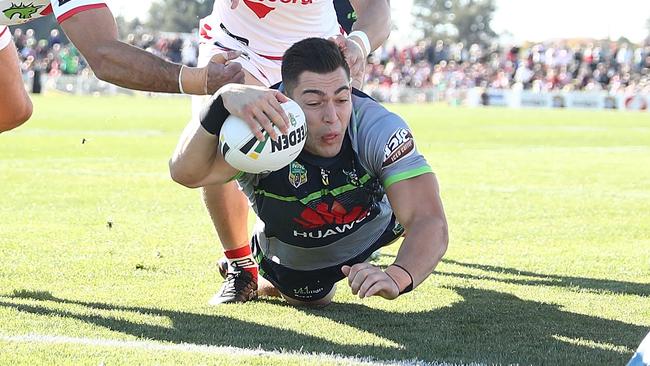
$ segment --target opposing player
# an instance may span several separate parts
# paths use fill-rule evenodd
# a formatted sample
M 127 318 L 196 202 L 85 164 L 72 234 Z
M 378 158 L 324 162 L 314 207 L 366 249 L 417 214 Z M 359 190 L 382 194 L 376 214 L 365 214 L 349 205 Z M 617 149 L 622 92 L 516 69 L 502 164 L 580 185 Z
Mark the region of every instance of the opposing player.
M 287 98 L 278 91 L 234 84 L 220 89 L 202 116 L 188 125 L 170 162 L 172 177 L 179 183 L 191 187 L 225 183 L 234 177 L 241 184 L 262 224 L 257 226 L 251 245 L 260 264 L 260 273 L 271 283 L 261 287 L 274 287 L 291 305 L 328 305 L 334 295 L 336 282 L 346 277 L 352 292 L 362 298 L 373 296 L 394 299 L 416 287 L 429 276 L 446 251 L 448 240 L 447 226 L 436 179 L 424 157 L 417 151 L 414 138 L 403 120 L 363 94 L 351 91 L 349 67 L 336 44 L 324 39 L 310 38 L 297 43 L 286 52 L 282 69 L 283 84 L 286 95 L 296 101 L 305 113 L 308 127 L 305 148 L 295 161 L 285 168 L 272 173 L 248 174 L 239 172 L 226 163 L 217 147 L 219 130 L 228 115 L 232 114 L 245 119 L 251 118 L 245 111 L 258 108 L 273 117 L 278 126 L 284 123 L 274 110 Z M 398 239 L 405 232 L 407 233 L 394 262 L 384 270 L 365 261 L 373 251 Z M 237 267 L 235 273 L 246 273 Z
M 114 17 L 104 1 L 90 0 L 35 0 L 27 2 L 0 0 L 0 91 L 0 133 L 16 127 L 26 121 L 32 113 L 32 103 L 24 89 L 18 67 L 18 60 L 7 25 L 19 24 L 44 16 L 54 14 L 68 37 L 85 58 L 98 78 L 126 88 L 157 92 L 199 94 L 211 94 L 225 84 L 231 82 L 243 82 L 244 76 L 240 63 L 226 63 L 231 59 L 238 57 L 240 53 L 225 53 L 205 62 L 203 68 L 191 68 L 168 62 L 150 53 L 119 41 Z
M 200 32 L 199 65 L 203 65 L 214 55 L 222 52 L 239 51 L 243 55 L 235 60 L 243 66 L 246 84 L 269 87 L 281 81 L 281 66 L 284 52 L 297 41 L 310 37 L 333 38 L 344 51 L 353 75 L 353 85 L 360 86 L 363 79 L 363 72 L 368 54 L 382 44 L 390 33 L 390 6 L 388 0 L 350 0 L 357 19 L 352 26 L 352 31 L 344 38 L 344 32 L 338 22 L 333 0 L 296 0 L 290 1 L 232 0 L 216 0 L 211 15 L 200 21 Z M 250 251 L 247 228 L 248 202 L 235 183 L 204 186 L 203 197 L 231 268 L 240 267 L 244 269 L 243 277 L 237 272 L 231 272 L 219 291 L 211 300 L 210 304 L 219 304 L 224 302 L 245 301 L 254 295 L 258 273 L 258 267 Z M 269 117 L 259 109 L 249 111 L 252 121 L 268 128 L 271 124 Z M 197 118 L 205 102 L 206 98 L 193 98 L 193 117 Z

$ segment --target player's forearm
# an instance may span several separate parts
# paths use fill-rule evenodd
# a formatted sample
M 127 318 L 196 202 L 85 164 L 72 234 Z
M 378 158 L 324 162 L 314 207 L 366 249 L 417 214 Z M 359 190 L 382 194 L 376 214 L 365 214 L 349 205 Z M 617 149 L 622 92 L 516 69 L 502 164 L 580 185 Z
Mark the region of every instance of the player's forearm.
M 98 78 L 119 86 L 131 89 L 156 92 L 175 93 L 179 92 L 178 76 L 180 71 L 181 65 L 168 62 L 148 52 L 114 39 L 98 46 L 97 50 L 87 57 L 90 66 Z
M 446 252 L 448 244 L 448 231 L 446 222 L 444 218 L 432 217 L 420 217 L 411 222 L 407 228 L 407 235 L 402 244 L 399 250 L 395 263 L 407 270 L 413 278 L 413 286 L 414 288 L 422 282 L 431 274 Z
M 216 155 L 217 137 L 206 132 L 197 122 L 193 121 L 185 128 L 182 134 L 177 146 L 169 163 L 170 172 L 172 179 L 178 183 L 191 188 L 200 187 L 205 181 L 211 171 L 212 171 Z
M 353 25 L 352 30 L 359 30 L 364 32 L 368 37 L 373 51 L 382 45 L 387 39 L 390 33 L 392 27 L 390 9 L 390 5 L 388 0 L 357 0 L 351 2 L 357 15 L 357 19 Z

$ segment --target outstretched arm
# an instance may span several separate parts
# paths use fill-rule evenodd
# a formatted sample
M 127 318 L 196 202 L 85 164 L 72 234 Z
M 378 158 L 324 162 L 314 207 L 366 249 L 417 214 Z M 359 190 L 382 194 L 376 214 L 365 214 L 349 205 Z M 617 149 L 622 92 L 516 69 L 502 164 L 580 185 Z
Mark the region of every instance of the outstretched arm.
M 157 92 L 179 93 L 179 74 L 181 70 L 181 65 L 166 61 L 148 52 L 120 41 L 118 37 L 117 27 L 112 12 L 106 7 L 101 7 L 80 12 L 65 20 L 61 25 L 68 37 L 86 59 L 98 78 L 125 88 Z M 240 64 L 236 63 L 225 64 L 231 59 L 238 57 L 238 54 L 229 54 L 203 68 L 195 68 L 183 67 L 182 84 L 183 90 L 189 94 L 211 94 L 227 83 L 242 83 L 245 78 Z
M 433 271 L 445 253 L 448 245 L 448 231 L 446 218 L 439 192 L 439 187 L 435 174 L 425 174 L 396 183 L 387 189 L 387 195 L 397 219 L 406 228 L 406 236 L 398 252 L 394 265 L 389 266 L 386 271 L 400 286 L 400 292 L 409 284 L 412 276 L 412 287 L 414 288 L 424 281 Z
M 360 263 L 350 267 L 345 265 L 342 269 L 348 280 L 352 292 L 362 298 L 376 295 L 389 299 L 395 299 L 401 292 L 414 288 L 426 279 L 436 266 L 446 251 L 448 243 L 448 235 L 446 219 L 439 193 L 438 182 L 433 174 L 424 174 L 416 177 L 395 183 L 387 189 L 387 195 L 397 219 L 406 229 L 406 236 L 398 252 L 395 262 L 384 271 L 379 268 L 368 263 Z

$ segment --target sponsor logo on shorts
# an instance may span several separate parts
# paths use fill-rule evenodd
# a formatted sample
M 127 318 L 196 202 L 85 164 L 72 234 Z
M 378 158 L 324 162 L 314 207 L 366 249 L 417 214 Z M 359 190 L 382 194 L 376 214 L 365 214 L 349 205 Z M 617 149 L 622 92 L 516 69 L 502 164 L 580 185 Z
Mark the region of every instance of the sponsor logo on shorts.
M 294 295 L 295 297 L 302 298 L 310 298 L 314 295 L 316 295 L 320 293 L 324 290 L 324 288 L 310 289 L 308 285 L 297 289 L 293 289 Z
M 409 130 L 402 128 L 394 133 L 389 139 L 384 150 L 384 161 L 382 167 L 388 167 L 401 159 L 408 156 L 413 153 L 415 145 L 413 137 Z

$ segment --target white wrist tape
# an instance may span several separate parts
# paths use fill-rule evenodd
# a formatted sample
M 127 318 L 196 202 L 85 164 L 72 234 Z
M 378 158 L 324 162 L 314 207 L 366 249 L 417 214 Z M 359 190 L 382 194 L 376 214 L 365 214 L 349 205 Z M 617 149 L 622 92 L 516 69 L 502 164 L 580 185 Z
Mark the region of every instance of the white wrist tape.
M 358 30 L 355 30 L 348 35 L 348 39 L 349 38 L 354 36 L 358 38 L 362 41 L 366 56 L 367 55 L 369 55 L 372 51 L 371 45 L 368 37 L 366 33 L 362 31 Z
M 180 72 L 179 70 L 178 82 L 179 90 L 180 94 L 186 94 L 183 88 L 182 83 L 182 76 L 183 70 L 185 67 L 185 65 L 181 65 Z

